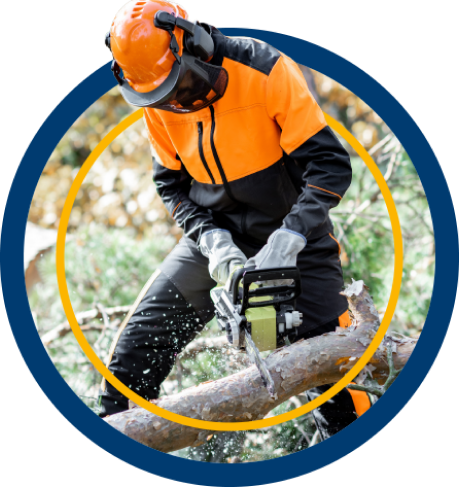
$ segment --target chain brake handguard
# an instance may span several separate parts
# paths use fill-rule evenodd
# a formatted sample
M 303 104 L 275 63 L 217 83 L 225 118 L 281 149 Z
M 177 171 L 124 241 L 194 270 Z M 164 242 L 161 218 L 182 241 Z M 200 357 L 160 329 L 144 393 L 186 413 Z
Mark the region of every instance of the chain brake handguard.
M 283 268 L 274 268 L 266 269 L 244 268 L 236 270 L 231 279 L 229 287 L 232 295 L 234 306 L 240 303 L 241 307 L 240 314 L 244 314 L 248 308 L 271 306 L 277 307 L 281 304 L 285 304 L 293 302 L 301 293 L 301 275 L 298 267 L 287 267 Z M 287 285 L 265 286 L 250 290 L 251 284 L 261 281 L 288 280 L 293 280 L 293 284 Z M 255 302 L 250 300 L 251 298 L 264 296 L 270 296 L 270 299 Z M 242 280 L 242 294 L 240 297 L 239 288 Z

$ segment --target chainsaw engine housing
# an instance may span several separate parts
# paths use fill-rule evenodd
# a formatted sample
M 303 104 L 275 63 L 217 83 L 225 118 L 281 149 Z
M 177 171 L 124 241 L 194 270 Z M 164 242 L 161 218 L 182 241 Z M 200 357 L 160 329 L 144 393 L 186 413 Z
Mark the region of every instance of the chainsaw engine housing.
M 228 286 L 213 289 L 211 293 L 216 309 L 216 316 L 221 329 L 226 331 L 230 344 L 242 350 L 246 348 L 245 334 L 249 333 L 258 351 L 272 350 L 285 345 L 285 336 L 297 331 L 298 326 L 302 323 L 302 314 L 295 310 L 295 300 L 301 293 L 301 284 L 299 268 L 294 267 L 267 269 L 260 270 L 240 269 L 235 272 Z M 260 286 L 260 283 L 280 280 L 290 280 L 291 284 Z

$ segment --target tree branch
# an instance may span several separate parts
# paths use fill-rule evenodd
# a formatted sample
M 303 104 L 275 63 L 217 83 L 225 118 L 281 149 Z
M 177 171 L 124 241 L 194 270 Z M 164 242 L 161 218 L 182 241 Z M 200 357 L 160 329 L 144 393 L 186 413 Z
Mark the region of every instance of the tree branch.
M 97 309 L 94 309 L 76 314 L 76 318 L 79 325 L 84 325 L 96 319 L 104 318 L 104 311 L 107 316 L 112 318 L 125 315 L 129 310 L 131 306 L 121 306 L 109 308 L 103 308 L 103 312 L 100 304 Z M 66 321 L 45 333 L 41 338 L 42 342 L 45 346 L 48 346 L 56 339 L 64 336 L 71 332 L 70 324 Z M 103 326 L 98 324 L 96 325 L 91 325 L 90 327 L 82 328 L 83 331 L 96 330 L 102 330 Z
M 347 386 L 347 389 L 355 390 L 364 392 L 372 394 L 378 396 L 376 397 L 380 397 L 384 394 L 383 393 L 380 387 L 372 387 L 367 385 L 363 385 L 351 384 Z
M 356 390 L 365 392 L 381 397 L 385 393 L 395 380 L 401 371 L 401 369 L 396 369 L 394 365 L 393 353 L 397 350 L 393 350 L 392 341 L 392 337 L 386 337 L 386 353 L 389 370 L 388 377 L 386 381 L 383 385 L 378 385 L 376 381 L 372 380 L 367 384 L 365 380 L 363 385 L 350 384 L 346 387 L 349 389 Z

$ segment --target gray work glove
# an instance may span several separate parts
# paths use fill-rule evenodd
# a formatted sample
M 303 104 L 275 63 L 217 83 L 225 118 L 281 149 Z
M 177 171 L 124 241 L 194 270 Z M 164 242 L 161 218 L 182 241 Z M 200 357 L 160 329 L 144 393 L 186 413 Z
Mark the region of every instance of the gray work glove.
M 256 269 L 277 268 L 296 266 L 297 260 L 297 256 L 304 248 L 307 242 L 306 238 L 302 235 L 287 229 L 279 229 L 270 235 L 266 245 L 253 257 L 248 260 L 245 265 L 246 268 L 255 266 Z M 287 279 L 283 280 L 266 281 L 265 285 L 276 285 L 290 284 L 292 280 Z
M 211 277 L 220 284 L 225 284 L 235 266 L 243 266 L 247 259 L 243 253 L 234 243 L 230 232 L 226 230 L 218 229 L 206 233 L 201 236 L 199 243 L 199 247 L 202 254 L 209 259 L 209 272 Z

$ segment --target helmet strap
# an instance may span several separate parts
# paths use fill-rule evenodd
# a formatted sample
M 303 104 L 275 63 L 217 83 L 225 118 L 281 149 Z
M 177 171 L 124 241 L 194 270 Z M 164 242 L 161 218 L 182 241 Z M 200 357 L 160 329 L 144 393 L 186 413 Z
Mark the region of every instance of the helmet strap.
M 179 46 L 176 38 L 173 32 L 172 31 L 168 31 L 171 36 L 170 50 L 171 50 L 178 64 L 181 64 L 181 59 L 178 53 L 179 53 Z

